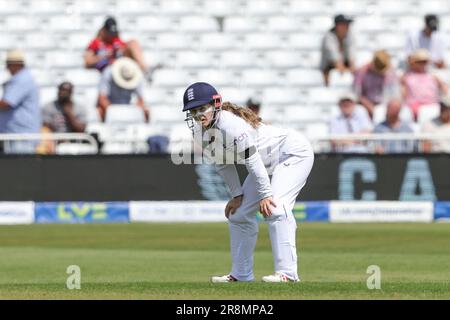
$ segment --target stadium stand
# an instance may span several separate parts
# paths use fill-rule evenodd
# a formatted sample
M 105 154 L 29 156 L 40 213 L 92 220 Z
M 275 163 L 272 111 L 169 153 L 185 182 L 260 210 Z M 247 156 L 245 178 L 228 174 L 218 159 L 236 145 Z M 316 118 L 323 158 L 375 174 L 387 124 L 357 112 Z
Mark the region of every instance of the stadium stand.
M 145 89 L 145 100 L 152 110 L 151 123 L 141 125 L 149 128 L 169 128 L 166 134 L 179 145 L 183 134 L 178 132 L 183 115 L 179 112 L 183 88 L 195 81 L 210 81 L 222 90 L 224 99 L 241 104 L 255 94 L 262 97 L 262 116 L 275 123 L 280 122 L 289 114 L 289 125 L 313 136 L 325 134 L 330 111 L 336 105 L 339 95 L 350 88 L 353 80 L 352 73 L 331 72 L 329 88 L 324 86 L 322 74 L 318 69 L 322 36 L 332 25 L 334 15 L 342 12 L 355 18 L 351 28 L 357 44 L 356 67 L 370 62 L 374 49 L 386 49 L 392 55 L 394 67 L 399 68 L 404 60 L 403 48 L 406 32 L 423 28 L 423 15 L 434 12 L 440 17 L 442 31 L 450 32 L 450 7 L 446 0 L 421 1 L 417 0 L 342 0 L 338 1 L 318 0 L 245 0 L 131 0 L 127 1 L 113 0 L 86 1 L 82 0 L 28 0 L 12 1 L 0 0 L 0 59 L 7 49 L 19 46 L 26 52 L 28 64 L 40 87 L 41 106 L 53 98 L 55 86 L 63 80 L 71 80 L 77 89 L 76 97 L 85 104 L 91 125 L 98 121 L 95 109 L 99 72 L 84 69 L 83 52 L 108 14 L 116 17 L 125 40 L 136 38 L 141 44 L 150 67 L 162 62 L 164 67 L 156 71 Z M 133 151 L 126 146 L 105 148 L 107 153 Z M 450 74 L 448 69 L 436 71 L 449 84 Z M 419 122 L 437 114 L 428 110 L 419 115 Z M 379 107 L 375 117 L 375 123 L 383 119 L 383 108 Z M 447 65 L 450 62 L 450 41 L 446 50 Z M 412 117 L 405 112 L 402 117 L 412 122 Z M 8 77 L 3 69 L 0 74 L 2 81 Z M 64 146 L 61 152 L 72 152 Z

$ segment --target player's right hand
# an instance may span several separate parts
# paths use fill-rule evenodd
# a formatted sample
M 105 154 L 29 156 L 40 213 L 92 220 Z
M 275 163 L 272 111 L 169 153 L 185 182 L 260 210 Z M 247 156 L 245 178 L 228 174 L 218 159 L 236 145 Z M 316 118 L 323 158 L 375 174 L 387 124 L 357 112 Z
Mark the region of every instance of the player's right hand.
M 227 204 L 225 208 L 225 215 L 227 219 L 228 219 L 230 215 L 234 214 L 236 211 L 241 205 L 243 196 L 241 195 L 230 200 Z

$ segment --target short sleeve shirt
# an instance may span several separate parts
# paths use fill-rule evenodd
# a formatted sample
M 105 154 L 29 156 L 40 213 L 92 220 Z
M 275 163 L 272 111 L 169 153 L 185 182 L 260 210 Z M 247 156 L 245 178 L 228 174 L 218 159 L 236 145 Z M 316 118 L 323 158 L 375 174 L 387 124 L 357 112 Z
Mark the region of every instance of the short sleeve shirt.
M 63 106 L 56 101 L 54 101 L 44 106 L 42 113 L 43 123 L 48 126 L 54 132 L 60 133 L 73 132 L 73 130 L 70 126 L 65 117 L 63 111 Z M 87 116 L 84 108 L 77 104 L 73 104 L 73 111 L 77 120 L 85 124 Z

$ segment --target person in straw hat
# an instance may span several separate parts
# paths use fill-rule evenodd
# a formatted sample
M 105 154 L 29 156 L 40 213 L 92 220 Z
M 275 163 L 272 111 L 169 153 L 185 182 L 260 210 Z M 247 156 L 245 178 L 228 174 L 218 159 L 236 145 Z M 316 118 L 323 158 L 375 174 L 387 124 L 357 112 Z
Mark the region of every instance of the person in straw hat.
M 3 85 L 3 96 L 0 102 L 0 133 L 38 133 L 41 126 L 41 120 L 39 102 L 39 93 L 38 88 L 31 74 L 25 65 L 25 57 L 23 52 L 18 49 L 7 51 L 6 66 L 12 77 Z M 3 151 L 7 153 L 34 153 L 36 143 L 33 141 L 16 141 L 14 142 L 5 142 Z
M 401 79 L 403 95 L 406 103 L 412 110 L 417 119 L 418 109 L 425 105 L 434 105 L 439 104 L 440 96 L 448 94 L 448 87 L 443 80 L 428 70 L 428 66 L 431 60 L 429 53 L 426 49 L 419 49 L 409 56 L 409 68 Z
M 102 74 L 99 86 L 98 111 L 101 118 L 104 122 L 107 108 L 113 104 L 131 104 L 133 96 L 136 96 L 136 105 L 144 110 L 145 115 L 147 122 L 149 119 L 149 111 L 144 102 L 143 95 L 143 85 L 144 81 L 143 74 L 137 63 L 132 59 L 127 57 L 123 57 L 118 59 L 110 66 L 105 69 Z
M 355 92 L 358 97 L 359 103 L 365 107 L 372 118 L 373 112 L 375 106 L 384 102 L 386 96 L 400 95 L 398 93 L 399 81 L 391 65 L 391 59 L 389 53 L 384 50 L 377 50 L 374 54 L 371 62 L 357 70 L 353 84 Z

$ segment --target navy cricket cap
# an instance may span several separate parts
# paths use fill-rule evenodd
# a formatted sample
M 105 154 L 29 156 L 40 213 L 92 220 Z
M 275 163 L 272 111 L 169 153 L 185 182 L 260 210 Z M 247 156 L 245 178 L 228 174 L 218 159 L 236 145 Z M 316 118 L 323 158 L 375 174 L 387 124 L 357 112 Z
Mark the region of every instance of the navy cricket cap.
M 115 19 L 115 18 L 110 16 L 109 18 L 108 16 L 104 23 L 104 27 L 108 32 L 112 34 L 116 34 L 118 33 L 118 29 L 117 22 Z
M 196 108 L 203 105 L 210 103 L 218 93 L 216 89 L 208 83 L 202 82 L 197 82 L 190 85 L 186 90 L 183 97 L 183 111 L 185 111 Z

